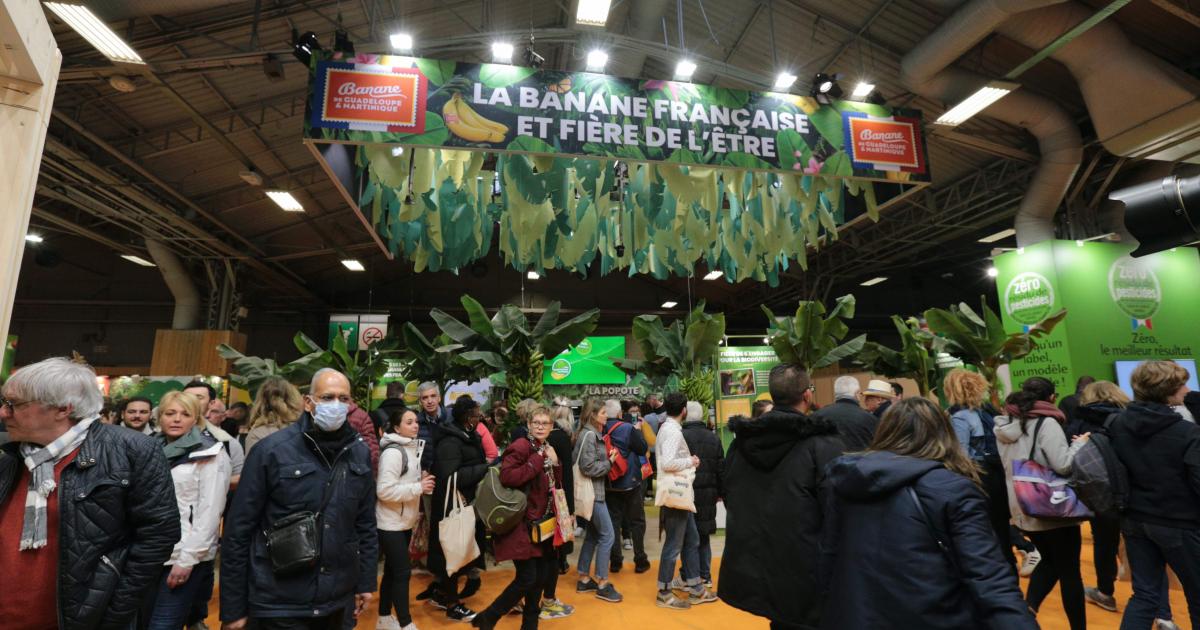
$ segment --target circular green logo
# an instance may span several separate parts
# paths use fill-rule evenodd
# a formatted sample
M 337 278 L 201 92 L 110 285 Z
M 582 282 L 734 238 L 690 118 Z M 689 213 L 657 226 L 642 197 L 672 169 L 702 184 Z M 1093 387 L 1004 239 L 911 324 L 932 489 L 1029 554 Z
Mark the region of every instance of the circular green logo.
M 1014 277 L 1007 285 L 1004 295 L 1004 309 L 1018 323 L 1031 326 L 1041 323 L 1051 312 L 1054 302 L 1054 291 L 1050 282 L 1043 276 L 1035 272 L 1023 272 Z
M 551 375 L 552 379 L 559 381 L 563 380 L 570 375 L 572 368 L 571 364 L 568 360 L 561 358 L 553 360 L 551 367 Z
M 1162 293 L 1158 278 L 1150 266 L 1143 261 L 1125 256 L 1115 261 L 1110 268 L 1108 276 L 1108 286 L 1112 300 L 1125 313 L 1133 319 L 1150 319 L 1156 314 L 1161 303 Z
M 592 345 L 589 339 L 584 338 L 575 348 L 576 352 L 581 355 L 588 355 L 592 350 Z

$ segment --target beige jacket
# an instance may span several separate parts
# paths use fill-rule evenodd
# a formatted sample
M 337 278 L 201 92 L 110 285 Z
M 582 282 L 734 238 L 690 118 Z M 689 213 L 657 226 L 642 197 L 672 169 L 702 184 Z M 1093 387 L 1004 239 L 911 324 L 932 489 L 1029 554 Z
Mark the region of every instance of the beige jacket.
M 1013 487 L 1013 460 L 1029 458 L 1034 432 L 1038 419 L 1028 419 L 1023 422 L 1006 416 L 997 416 L 995 420 L 995 431 L 999 453 L 1004 466 L 1010 511 L 1013 523 L 1022 531 L 1043 531 L 1073 526 L 1078 523 L 1039 519 L 1027 516 L 1020 510 Z M 1064 477 L 1071 473 L 1073 460 L 1076 453 L 1084 444 L 1083 440 L 1070 445 L 1062 428 L 1054 418 L 1046 418 L 1042 424 L 1033 459 L 1038 463 L 1052 469 Z

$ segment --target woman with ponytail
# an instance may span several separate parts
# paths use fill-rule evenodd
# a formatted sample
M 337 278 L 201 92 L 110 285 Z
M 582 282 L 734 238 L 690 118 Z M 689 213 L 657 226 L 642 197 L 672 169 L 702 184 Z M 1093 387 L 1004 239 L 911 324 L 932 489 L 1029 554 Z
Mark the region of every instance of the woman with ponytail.
M 1042 377 L 1033 377 L 1023 382 L 1021 391 L 1015 392 L 1006 399 L 1005 415 L 995 418 L 995 435 L 1005 471 L 1010 511 L 1014 522 L 1037 547 L 1042 559 L 1030 578 L 1026 600 L 1035 613 L 1055 585 L 1059 584 L 1064 608 L 1071 630 L 1086 630 L 1084 590 L 1080 569 L 1081 535 L 1078 522 L 1040 519 L 1026 515 L 1020 509 L 1013 486 L 1013 460 L 1031 459 L 1063 476 L 1070 475 L 1075 454 L 1083 445 L 1089 434 L 1080 435 L 1073 443 L 1069 443 L 1064 430 L 1066 415 L 1054 405 L 1057 397 L 1053 383 Z M 1030 457 L 1036 439 L 1036 448 Z

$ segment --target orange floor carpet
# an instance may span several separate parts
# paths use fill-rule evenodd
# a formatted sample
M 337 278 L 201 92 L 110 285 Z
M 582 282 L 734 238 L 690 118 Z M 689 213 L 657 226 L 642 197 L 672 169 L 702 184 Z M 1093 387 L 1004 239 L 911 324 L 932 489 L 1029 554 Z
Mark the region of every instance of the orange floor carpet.
M 638 575 L 628 569 L 611 577 L 614 584 L 626 601 L 614 604 L 574 593 L 574 571 L 560 577 L 559 598 L 577 607 L 572 617 L 541 622 L 547 630 L 606 628 L 644 628 L 655 630 L 766 630 L 769 624 L 764 620 L 745 613 L 719 602 L 699 606 L 687 611 L 666 610 L 655 606 L 654 599 L 657 561 L 651 571 Z M 486 607 L 511 579 L 512 569 L 492 569 L 485 574 L 482 590 L 466 602 L 477 610 Z M 443 613 L 424 603 L 413 602 L 411 609 L 415 624 L 423 630 L 435 628 L 465 628 L 469 626 L 448 621 Z M 1038 620 L 1043 630 L 1069 630 L 1057 588 L 1044 603 Z M 1118 630 L 1121 616 L 1090 605 L 1087 609 L 1088 630 Z M 1171 600 L 1176 622 L 1182 629 L 1191 629 L 1182 591 L 1171 590 Z M 1095 584 L 1090 545 L 1085 531 L 1083 569 L 1085 584 Z M 374 630 L 378 609 L 373 605 L 360 620 L 357 627 L 366 630 Z M 1131 594 L 1129 582 L 1117 582 L 1116 595 L 1121 611 Z M 207 624 L 213 630 L 218 630 L 217 598 L 215 594 Z M 521 623 L 516 616 L 507 616 L 497 627 L 506 630 L 516 630 Z M 423 590 L 430 578 L 426 576 L 413 576 L 412 595 Z M 713 574 L 718 572 L 719 558 L 714 558 Z M 1022 580 L 1022 591 L 1027 587 L 1027 580 Z

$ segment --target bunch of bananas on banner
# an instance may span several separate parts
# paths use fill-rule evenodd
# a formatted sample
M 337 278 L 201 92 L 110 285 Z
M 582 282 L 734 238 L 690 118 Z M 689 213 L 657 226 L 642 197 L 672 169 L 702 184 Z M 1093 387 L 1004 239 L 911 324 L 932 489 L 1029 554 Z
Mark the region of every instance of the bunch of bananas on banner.
M 442 115 L 446 126 L 454 135 L 470 142 L 479 142 L 498 143 L 503 142 L 509 129 L 506 125 L 490 120 L 480 115 L 463 99 L 459 93 L 454 93 L 442 108 Z

